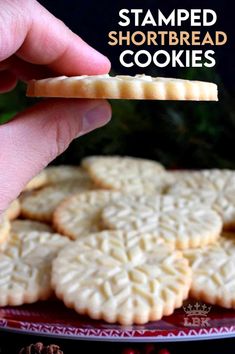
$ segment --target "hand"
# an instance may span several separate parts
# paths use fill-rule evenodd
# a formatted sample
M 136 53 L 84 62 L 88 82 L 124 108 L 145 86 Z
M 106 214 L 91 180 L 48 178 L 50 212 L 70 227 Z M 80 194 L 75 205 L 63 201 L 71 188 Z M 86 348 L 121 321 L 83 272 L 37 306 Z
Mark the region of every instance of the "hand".
M 103 74 L 110 70 L 110 64 L 108 59 L 93 49 L 38 3 L 34 0 L 1 0 L 0 17 L 0 92 L 10 91 L 16 84 L 18 79 L 27 80 L 33 78 L 40 78 L 58 75 Z M 19 114 L 11 121 L 0 127 L 0 213 L 5 210 L 9 203 L 17 197 L 27 182 L 57 156 L 65 150 L 73 139 L 105 124 L 110 120 L 111 110 L 109 104 L 103 100 L 65 99 L 48 99 Z

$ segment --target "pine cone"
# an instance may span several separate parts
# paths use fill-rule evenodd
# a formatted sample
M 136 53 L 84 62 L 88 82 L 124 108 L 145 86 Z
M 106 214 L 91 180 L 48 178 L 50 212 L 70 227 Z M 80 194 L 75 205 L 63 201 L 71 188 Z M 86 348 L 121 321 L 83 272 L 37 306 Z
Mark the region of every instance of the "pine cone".
M 44 346 L 43 343 L 39 343 L 33 344 L 21 349 L 19 353 L 20 354 L 62 354 L 64 353 L 60 350 L 59 346 L 52 344 L 53 345 Z
M 60 350 L 59 346 L 53 344 L 45 347 L 44 348 L 42 353 L 45 354 L 62 354 L 64 353 Z

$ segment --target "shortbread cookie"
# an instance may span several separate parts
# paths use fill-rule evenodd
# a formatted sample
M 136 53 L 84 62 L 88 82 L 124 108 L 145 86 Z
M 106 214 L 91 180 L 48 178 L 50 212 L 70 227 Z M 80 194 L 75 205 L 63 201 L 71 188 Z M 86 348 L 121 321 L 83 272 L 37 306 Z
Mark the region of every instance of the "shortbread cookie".
M 209 190 L 214 191 L 228 191 L 235 190 L 235 171 L 226 169 L 212 169 L 210 170 L 192 171 L 174 172 L 170 174 L 175 180 L 174 184 L 170 187 L 168 192 L 175 192 L 180 191 L 186 189 L 192 189 L 198 191 L 203 189 L 207 191 Z
M 46 170 L 44 170 L 39 173 L 39 174 L 32 178 L 24 188 L 24 191 L 28 191 L 40 188 L 47 184 L 47 177 L 45 171 Z
M 228 185 L 228 189 L 215 191 L 215 190 L 198 189 L 198 190 L 194 189 L 180 188 L 174 188 L 168 193 L 176 198 L 183 198 L 188 200 L 195 204 L 200 203 L 211 208 L 213 210 L 217 212 L 220 216 L 222 220 L 223 224 L 223 229 L 229 231 L 235 230 L 235 189 Z
M 33 80 L 28 83 L 27 96 L 48 97 L 68 97 L 89 98 L 128 99 L 142 99 L 165 100 L 189 100 L 218 101 L 217 85 L 213 83 L 169 78 L 154 77 L 143 75 L 130 76 L 120 75 L 112 77 L 108 75 L 104 75 L 86 76 L 88 75 L 69 77 L 63 76 L 39 80 Z
M 58 183 L 55 185 L 46 187 L 38 191 L 32 192 L 32 194 L 27 195 L 22 198 L 21 205 L 21 212 L 22 216 L 29 219 L 47 222 L 51 222 L 53 213 L 55 209 L 64 199 L 72 194 L 86 191 L 91 189 L 92 185 L 91 181 L 86 179 L 87 180 L 74 180 L 63 182 Z
M 102 215 L 103 227 L 113 230 L 133 231 L 144 232 L 150 232 L 160 237 L 166 242 L 171 244 L 175 247 L 181 249 L 203 246 L 215 241 L 219 237 L 222 227 L 222 221 L 218 214 L 210 209 L 200 204 L 190 200 L 164 196 L 149 197 L 142 196 L 124 200 L 120 199 L 107 206 L 103 210 Z
M 204 301 L 210 304 L 217 305 L 228 308 L 235 308 L 235 234 L 223 234 L 216 243 L 208 246 L 202 249 L 192 249 L 184 251 L 184 256 L 188 259 L 193 272 L 193 277 L 190 294 L 193 298 Z
M 82 160 L 82 166 L 89 172 L 94 169 L 101 170 L 103 169 L 107 171 L 110 167 L 120 169 L 122 173 L 129 168 L 133 174 L 140 173 L 146 177 L 150 177 L 154 173 L 160 173 L 165 172 L 165 167 L 158 162 L 151 160 L 127 156 L 109 156 L 96 155 L 87 157 Z
M 172 173 L 175 179 L 175 183 L 167 189 L 167 195 L 174 195 L 175 197 L 191 199 L 192 201 L 199 202 L 210 207 L 214 210 L 219 213 L 223 221 L 223 226 L 225 230 L 235 230 L 235 171 L 229 170 L 223 170 L 214 169 L 210 170 L 206 170 L 190 172 L 180 172 Z
M 14 232 L 27 232 L 38 231 L 49 232 L 53 233 L 54 232 L 52 228 L 48 225 L 44 223 L 38 221 L 28 220 L 22 220 L 18 219 L 11 222 L 11 231 Z
M 96 185 L 102 188 L 107 189 L 118 190 L 129 193 L 140 194 L 147 194 L 160 193 L 171 181 L 163 166 L 157 162 L 133 157 L 109 156 L 91 156 L 83 160 L 82 164 Z
M 74 180 L 83 179 L 89 179 L 89 177 L 86 172 L 83 168 L 76 166 L 64 165 L 60 165 L 58 166 L 50 166 L 45 169 L 46 176 L 47 180 L 47 184 L 57 184 L 58 182 L 62 182 L 67 180 L 76 179 Z
M 72 239 L 82 238 L 93 232 L 99 231 L 102 227 L 100 218 L 102 210 L 105 206 L 109 204 L 123 196 L 123 194 L 119 192 L 109 191 L 92 191 L 75 195 L 68 198 L 62 203 L 60 205 L 56 210 L 53 217 L 53 224 L 55 228 L 58 232 L 67 236 Z
M 75 242 L 61 251 L 53 263 L 52 283 L 58 297 L 63 300 L 66 306 L 73 308 L 80 314 L 86 314 L 95 319 L 102 319 L 110 323 L 118 322 L 124 325 L 139 324 L 161 319 L 165 315 L 173 314 L 174 309 L 182 305 L 183 300 L 187 297 L 191 282 L 191 271 L 186 260 L 180 252 L 172 250 L 155 237 L 149 234 L 137 235 L 118 231 L 114 232 L 104 232 L 96 233 Z
M 52 295 L 51 282 L 51 266 L 53 258 L 56 256 L 59 250 L 69 243 L 68 239 L 60 235 L 50 233 L 33 231 L 35 232 L 12 232 L 4 250 L 0 254 L 0 306 L 12 306 L 21 305 L 25 303 L 32 303 L 41 300 L 46 300 Z
M 6 215 L 9 220 L 13 220 L 17 218 L 19 216 L 20 212 L 20 203 L 18 199 L 15 199 L 9 206 L 5 212 Z
M 10 223 L 6 215 L 4 214 L 3 213 L 0 217 L 0 247 L 7 239 L 9 235 L 10 229 Z

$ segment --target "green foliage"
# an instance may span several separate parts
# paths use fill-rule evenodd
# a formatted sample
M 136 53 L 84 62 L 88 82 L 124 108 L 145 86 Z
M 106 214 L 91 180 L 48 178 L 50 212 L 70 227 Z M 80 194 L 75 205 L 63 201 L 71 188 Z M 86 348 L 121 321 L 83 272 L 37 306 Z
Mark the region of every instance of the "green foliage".
M 204 168 L 208 167 L 235 168 L 234 152 L 235 148 L 235 106 L 233 95 L 227 93 L 220 80 L 213 71 L 204 69 L 190 69 L 185 73 L 179 73 L 179 77 L 216 82 L 219 86 L 220 96 L 220 102 L 188 102 L 156 101 L 136 101 L 112 100 L 113 118 L 109 124 L 85 136 L 75 140 L 64 154 L 56 159 L 55 163 L 78 163 L 82 157 L 93 154 L 114 154 L 129 155 L 150 158 L 158 160 L 168 167 L 173 168 Z M 11 115 L 32 103 L 25 98 L 24 89 L 20 85 L 14 92 L 0 96 L 0 116 L 1 122 L 8 120 Z
M 24 83 L 19 83 L 16 88 L 12 91 L 8 93 L 1 94 L 0 97 L 0 124 L 2 124 L 8 121 L 13 118 L 16 114 L 24 109 L 31 104 L 34 100 L 30 99 L 25 96 L 26 87 Z

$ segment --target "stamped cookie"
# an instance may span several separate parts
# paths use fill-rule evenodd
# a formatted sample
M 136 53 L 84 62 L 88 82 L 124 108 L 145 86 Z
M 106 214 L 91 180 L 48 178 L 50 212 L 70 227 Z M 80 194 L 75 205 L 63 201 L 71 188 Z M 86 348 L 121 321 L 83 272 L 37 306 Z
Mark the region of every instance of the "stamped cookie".
M 144 196 L 124 200 L 120 199 L 105 207 L 102 212 L 102 219 L 104 227 L 113 230 L 133 231 L 144 232 L 150 232 L 158 236 L 166 242 L 171 244 L 175 247 L 181 249 L 203 246 L 215 241 L 219 237 L 222 227 L 222 221 L 218 214 L 210 209 L 200 204 L 190 200 L 176 198 L 169 196 L 146 197 Z
M 52 228 L 48 225 L 44 223 L 38 221 L 28 220 L 22 220 L 18 219 L 20 220 L 15 220 L 11 222 L 11 232 L 17 232 L 15 233 L 22 232 L 26 232 L 31 231 L 29 232 L 36 231 L 40 231 L 49 232 L 53 233 L 54 232 Z
M 190 294 L 193 298 L 204 301 L 211 304 L 229 308 L 235 308 L 235 234 L 223 234 L 216 243 L 208 246 L 202 249 L 192 249 L 184 251 L 184 256 L 188 259 L 193 273 L 193 277 Z
M 213 83 L 208 82 L 192 81 L 179 79 L 156 77 L 141 75 L 131 76 L 119 75 L 111 77 L 107 74 L 105 75 L 86 76 L 88 75 L 70 77 L 62 76 L 54 78 L 50 78 L 41 80 L 33 80 L 29 82 L 27 89 L 27 96 L 46 97 L 57 97 L 92 98 L 125 99 L 140 99 L 163 100 L 189 100 L 218 101 L 217 85 Z
M 101 213 L 104 207 L 109 204 L 121 197 L 123 197 L 123 193 L 112 191 L 105 191 L 92 191 L 74 195 L 68 198 L 62 203 L 58 207 L 55 211 L 53 218 L 53 224 L 56 230 L 60 233 L 69 237 L 74 240 L 78 238 L 82 238 L 87 236 L 88 234 L 99 231 L 102 227 L 101 222 Z
M 80 314 L 86 314 L 95 319 L 102 319 L 110 323 L 118 322 L 124 325 L 139 324 L 161 319 L 165 315 L 173 314 L 174 309 L 182 305 L 183 300 L 187 297 L 191 282 L 191 271 L 186 260 L 180 252 L 173 250 L 164 244 L 158 238 L 148 234 L 139 235 L 117 231 L 110 232 L 105 231 L 100 233 L 96 233 L 75 242 L 61 251 L 53 263 L 52 282 L 57 296 L 64 301 L 65 305 L 76 310 Z
M 93 156 L 86 158 L 82 161 L 82 165 L 86 170 L 96 185 L 102 188 L 107 189 L 118 190 L 129 193 L 140 194 L 149 194 L 161 192 L 170 181 L 170 178 L 161 164 L 154 161 L 131 157 L 111 156 Z
M 235 171 L 226 169 L 209 169 L 211 170 L 192 171 L 180 172 L 176 172 L 170 173 L 175 180 L 174 185 L 170 186 L 168 193 L 169 192 L 175 192 L 180 191 L 186 189 L 192 189 L 198 191 L 203 189 L 207 191 L 228 191 L 235 190 Z
M 204 170 L 196 172 L 183 172 L 175 173 L 175 183 L 167 190 L 167 194 L 180 198 L 184 198 L 201 203 L 213 209 L 221 216 L 223 223 L 223 228 L 226 230 L 235 230 L 235 171 L 229 170 L 221 170 L 214 169 L 210 170 Z
M 47 184 L 47 177 L 45 171 L 46 170 L 44 170 L 39 173 L 39 174 L 32 178 L 24 188 L 24 191 L 28 191 L 40 188 Z
M 51 233 L 34 231 L 35 232 L 12 232 L 4 250 L 0 254 L 0 306 L 15 306 L 47 299 L 51 296 L 52 292 L 51 285 L 51 267 L 53 258 L 56 256 L 59 250 L 69 243 L 68 239 L 60 235 Z
M 13 220 L 17 218 L 19 216 L 20 212 L 20 207 L 21 209 L 19 199 L 15 199 L 9 206 L 5 212 L 6 215 L 9 220 Z
M 171 195 L 177 198 L 183 198 L 195 203 L 195 204 L 200 203 L 208 207 L 217 212 L 220 216 L 222 220 L 223 224 L 223 229 L 229 231 L 235 230 L 235 190 L 225 190 L 217 191 L 201 189 L 197 190 L 187 189 L 176 189 L 171 191 Z
M 86 172 L 83 168 L 77 166 L 65 165 L 61 165 L 57 166 L 50 166 L 45 169 L 46 176 L 47 180 L 47 184 L 56 184 L 59 182 L 61 182 L 73 179 L 77 180 L 80 179 L 89 179 L 89 177 Z
M 46 187 L 38 191 L 32 192 L 32 194 L 27 195 L 22 198 L 21 205 L 21 213 L 23 217 L 34 220 L 45 222 L 51 222 L 53 213 L 58 205 L 67 197 L 71 195 L 71 194 L 83 192 L 91 189 L 92 185 L 91 181 L 86 179 L 87 180 L 74 180 L 63 182 L 58 183 L 54 185 Z

